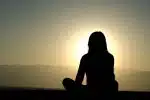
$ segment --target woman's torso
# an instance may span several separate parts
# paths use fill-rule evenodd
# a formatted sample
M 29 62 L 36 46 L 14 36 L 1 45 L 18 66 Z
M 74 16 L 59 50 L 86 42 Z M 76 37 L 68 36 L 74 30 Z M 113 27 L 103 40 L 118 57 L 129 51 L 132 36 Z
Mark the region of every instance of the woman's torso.
M 113 66 L 114 68 L 113 63 L 114 63 L 113 60 L 113 56 L 110 54 L 106 52 L 107 53 L 100 53 L 90 54 L 92 55 L 86 54 L 85 57 L 86 59 L 84 61 L 84 65 L 86 72 L 87 79 L 87 83 L 88 87 L 95 88 L 101 88 L 105 85 L 108 85 L 115 80 L 114 77 Z

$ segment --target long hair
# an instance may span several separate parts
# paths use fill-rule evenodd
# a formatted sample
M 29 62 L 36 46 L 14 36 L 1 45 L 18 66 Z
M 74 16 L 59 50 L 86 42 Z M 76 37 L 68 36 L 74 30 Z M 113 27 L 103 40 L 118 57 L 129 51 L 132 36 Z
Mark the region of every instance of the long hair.
M 102 52 L 107 51 L 107 46 L 106 39 L 103 33 L 99 31 L 95 31 L 97 32 L 94 32 L 90 35 L 88 44 L 89 50 L 88 52 L 90 53 L 95 52 Z

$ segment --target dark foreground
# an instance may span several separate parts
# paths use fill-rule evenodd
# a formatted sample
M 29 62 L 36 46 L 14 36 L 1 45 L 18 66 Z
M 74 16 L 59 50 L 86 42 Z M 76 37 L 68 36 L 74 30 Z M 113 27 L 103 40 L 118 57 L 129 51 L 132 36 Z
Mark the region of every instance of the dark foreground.
M 70 95 L 64 90 L 48 89 L 36 89 L 32 88 L 34 89 L 28 88 L 30 89 L 26 88 L 0 88 L 0 100 L 4 100 L 9 99 L 13 100 L 18 99 L 25 99 L 42 100 L 68 100 Z M 146 92 L 142 91 L 144 92 L 127 91 L 119 91 L 118 98 L 119 96 L 120 100 L 150 100 L 150 92 Z M 76 98 L 80 98 L 78 97 L 76 96 Z

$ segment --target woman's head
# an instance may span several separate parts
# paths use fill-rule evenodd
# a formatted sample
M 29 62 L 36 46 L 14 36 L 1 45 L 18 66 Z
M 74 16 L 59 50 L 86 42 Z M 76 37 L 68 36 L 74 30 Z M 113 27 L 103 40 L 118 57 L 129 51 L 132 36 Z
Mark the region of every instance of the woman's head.
M 107 46 L 106 39 L 103 33 L 98 31 L 94 32 L 90 35 L 88 44 L 89 48 L 89 52 L 100 52 L 107 51 Z

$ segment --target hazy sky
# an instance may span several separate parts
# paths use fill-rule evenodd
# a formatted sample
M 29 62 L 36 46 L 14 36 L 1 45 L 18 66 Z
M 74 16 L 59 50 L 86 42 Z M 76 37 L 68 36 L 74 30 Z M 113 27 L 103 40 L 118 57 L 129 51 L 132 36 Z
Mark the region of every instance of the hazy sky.
M 77 56 L 79 50 L 78 46 L 79 42 L 78 41 L 86 36 L 85 40 L 87 40 L 88 33 L 96 30 L 100 30 L 105 33 L 108 43 L 109 49 L 116 59 L 115 63 L 117 67 L 126 68 L 133 68 L 146 70 L 150 70 L 150 65 L 149 61 L 150 57 L 149 53 L 150 49 L 150 44 L 149 46 L 150 38 L 150 0 L 0 0 L 0 64 L 41 64 L 60 65 L 67 66 L 69 65 L 74 66 L 78 65 L 79 60 Z M 85 41 L 85 45 L 87 44 Z

